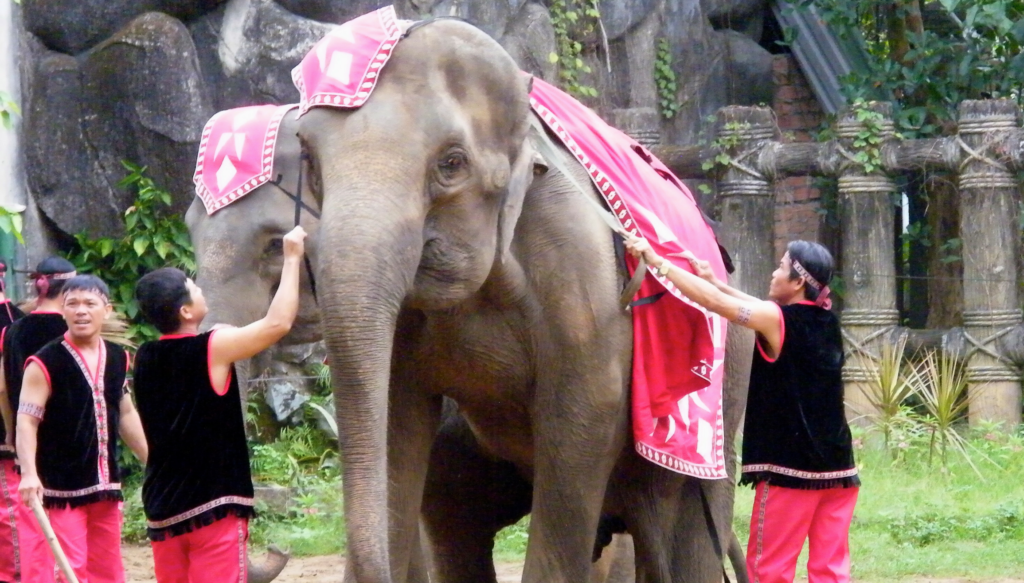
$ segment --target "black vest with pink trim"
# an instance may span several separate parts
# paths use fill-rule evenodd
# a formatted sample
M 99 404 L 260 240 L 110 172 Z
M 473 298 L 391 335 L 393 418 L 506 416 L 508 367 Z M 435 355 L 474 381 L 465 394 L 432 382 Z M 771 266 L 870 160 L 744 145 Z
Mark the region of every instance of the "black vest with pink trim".
M 253 491 L 238 383 L 232 366 L 227 391 L 220 396 L 212 385 L 209 368 L 209 348 L 211 332 L 194 336 L 168 336 L 142 345 L 136 354 L 134 378 L 135 397 L 149 447 L 149 456 L 143 488 L 143 502 L 148 521 L 150 540 L 158 541 L 190 532 L 230 514 L 245 518 L 253 516 Z
M 129 359 L 123 347 L 104 340 L 100 352 L 98 374 L 96 361 L 86 362 L 82 354 L 64 337 L 49 342 L 28 360 L 42 364 L 51 388 L 43 419 L 39 425 L 36 462 L 39 476 L 44 488 L 44 505 L 48 508 L 79 507 L 93 502 L 122 499 L 118 461 L 118 434 L 121 400 L 125 393 L 125 382 Z
M 819 489 L 860 485 L 853 454 L 851 434 L 845 415 L 843 387 L 841 373 L 845 361 L 839 319 L 830 311 L 807 302 L 782 307 L 783 335 L 782 349 L 774 361 L 769 360 L 759 347 L 755 347 L 745 419 L 742 452 L 743 462 L 741 484 L 754 484 L 765 481 L 787 488 Z
M 20 396 L 25 361 L 48 343 L 62 336 L 68 329 L 62 314 L 54 312 L 32 312 L 23 318 L 18 320 L 3 331 L 2 348 L 3 369 L 9 398 L 13 411 L 17 412 Z
M 26 315 L 8 300 L 0 302 L 0 351 L 2 351 L 3 339 L 9 326 L 17 320 L 22 318 Z M 0 422 L 0 460 L 7 459 L 13 459 L 15 455 L 14 447 L 5 445 L 6 435 L 6 427 Z M 12 410 L 16 411 L 16 407 Z

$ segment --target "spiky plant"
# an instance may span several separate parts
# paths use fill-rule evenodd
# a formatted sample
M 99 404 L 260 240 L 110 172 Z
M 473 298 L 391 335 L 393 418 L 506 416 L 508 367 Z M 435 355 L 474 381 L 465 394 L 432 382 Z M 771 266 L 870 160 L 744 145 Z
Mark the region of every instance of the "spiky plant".
M 871 378 L 867 386 L 866 396 L 872 408 L 868 415 L 875 427 L 883 433 L 885 449 L 891 452 L 890 443 L 894 425 L 901 422 L 905 417 L 901 409 L 908 399 L 916 394 L 916 386 L 908 379 L 908 369 L 904 356 L 907 340 L 906 335 L 900 335 L 895 342 L 882 344 L 879 357 L 877 361 L 859 352 L 856 356 L 862 369 L 867 371 Z
M 948 453 L 950 449 L 960 453 L 981 478 L 981 474 L 976 466 L 968 449 L 969 445 L 956 429 L 956 423 L 966 417 L 970 405 L 977 393 L 968 391 L 965 363 L 934 351 L 930 351 L 914 366 L 911 376 L 911 382 L 915 384 L 927 412 L 925 420 L 930 430 L 929 449 L 929 464 L 937 450 L 943 470 L 948 471 Z M 975 450 L 975 454 L 985 457 L 981 452 Z

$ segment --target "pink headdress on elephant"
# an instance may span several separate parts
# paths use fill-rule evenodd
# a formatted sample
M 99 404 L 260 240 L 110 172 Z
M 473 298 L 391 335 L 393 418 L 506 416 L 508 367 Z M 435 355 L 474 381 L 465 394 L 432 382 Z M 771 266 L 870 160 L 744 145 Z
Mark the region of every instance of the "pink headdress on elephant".
M 272 179 L 274 153 L 280 124 L 285 114 L 290 110 L 296 108 L 298 104 L 286 105 L 264 105 L 238 108 L 219 112 L 208 121 L 202 134 L 194 178 L 197 193 L 210 215 Z
M 377 81 L 380 72 L 388 60 L 400 37 L 401 31 L 393 6 L 387 6 L 340 25 L 315 44 L 299 65 L 292 70 L 293 81 L 300 94 L 300 115 L 317 105 L 349 108 L 359 108 L 368 99 Z

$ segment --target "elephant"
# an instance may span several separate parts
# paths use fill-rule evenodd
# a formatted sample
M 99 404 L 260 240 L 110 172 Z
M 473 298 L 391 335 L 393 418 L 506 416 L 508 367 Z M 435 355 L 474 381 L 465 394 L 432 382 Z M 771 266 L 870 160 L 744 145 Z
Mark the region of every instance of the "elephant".
M 532 486 L 512 463 L 495 458 L 481 449 L 454 402 L 448 400 L 431 454 L 423 511 L 424 521 L 434 533 L 432 550 L 433 580 L 451 583 L 495 580 L 491 548 L 495 534 L 502 528 L 515 523 L 529 512 Z M 276 184 L 266 184 L 210 217 L 197 197 L 187 215 L 187 222 L 197 253 L 198 272 L 197 283 L 210 298 L 206 326 L 227 321 L 243 325 L 251 315 L 264 313 L 279 282 L 280 248 L 276 241 L 293 227 L 293 203 L 278 191 L 281 186 L 298 185 L 299 144 L 294 131 L 282 131 L 277 143 L 275 162 Z M 595 565 L 590 583 L 629 583 L 635 579 L 632 540 L 627 536 L 617 536 L 608 548 Z M 320 340 L 319 312 L 307 279 L 302 280 L 302 315 L 283 344 L 303 343 Z M 274 565 L 250 566 L 250 582 L 270 581 L 284 566 L 281 553 L 271 550 Z M 308 219 L 303 212 L 302 222 L 307 231 L 316 232 L 318 221 Z M 427 581 L 422 568 L 409 576 L 412 580 Z M 304 200 L 318 210 L 307 189 L 303 191 Z M 294 118 L 293 111 L 284 120 L 286 130 Z M 742 566 L 742 558 L 731 557 L 734 567 Z M 252 273 L 263 279 L 259 285 L 252 284 Z M 737 548 L 733 537 L 730 554 Z M 238 274 L 224 273 L 225 267 Z
M 347 583 L 407 581 L 416 553 L 421 509 L 441 580 L 494 581 L 479 541 L 494 527 L 529 509 L 532 514 L 523 581 L 588 581 L 595 536 L 602 513 L 618 518 L 635 538 L 637 581 L 714 580 L 721 575 L 721 561 L 687 559 L 714 555 L 712 541 L 726 540 L 731 514 L 733 480 L 704 482 L 661 470 L 633 453 L 628 411 L 633 323 L 617 303 L 626 268 L 616 259 L 610 231 L 566 177 L 548 165 L 531 144 L 538 137 L 527 100 L 529 80 L 495 41 L 465 22 L 440 20 L 415 28 L 397 45 L 369 100 L 358 109 L 313 108 L 298 119 L 298 136 L 309 165 L 309 186 L 322 211 L 316 267 L 323 335 L 327 345 L 337 410 L 348 537 Z M 503 475 L 530 486 L 479 531 L 445 528 L 463 518 L 434 511 L 452 471 L 431 480 L 438 429 L 453 417 L 442 413 L 448 398 L 456 404 L 477 455 L 502 465 Z M 730 383 L 744 383 L 752 348 L 752 335 L 731 327 Z M 728 388 L 726 446 L 731 447 L 746 392 Z M 704 521 L 701 496 L 715 502 L 708 537 L 692 537 L 693 525 Z M 575 183 L 589 183 L 586 173 L 562 153 L 576 170 Z

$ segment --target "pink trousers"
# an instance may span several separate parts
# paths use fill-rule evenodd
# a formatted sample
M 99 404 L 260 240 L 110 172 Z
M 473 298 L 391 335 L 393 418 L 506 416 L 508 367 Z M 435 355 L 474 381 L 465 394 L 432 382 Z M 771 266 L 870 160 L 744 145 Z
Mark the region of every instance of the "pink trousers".
M 0 460 L 0 582 L 54 583 L 54 559 L 37 522 L 30 508 L 22 503 L 18 491 L 20 476 L 15 469 L 13 460 Z
M 797 560 L 805 541 L 809 539 L 808 583 L 848 583 L 850 579 L 849 531 L 859 488 L 837 488 L 818 490 L 804 490 L 784 488 L 763 482 L 757 484 L 746 557 L 749 580 L 753 583 L 791 583 L 794 579 Z
M 248 520 L 231 515 L 188 533 L 152 543 L 157 583 L 245 583 L 247 578 L 247 558 Z
M 76 508 L 50 509 L 48 513 L 51 523 L 64 552 L 80 583 L 125 583 L 125 575 L 120 548 L 122 515 L 120 502 L 112 501 L 104 501 L 89 504 Z M 63 581 L 62 575 L 58 580 Z

